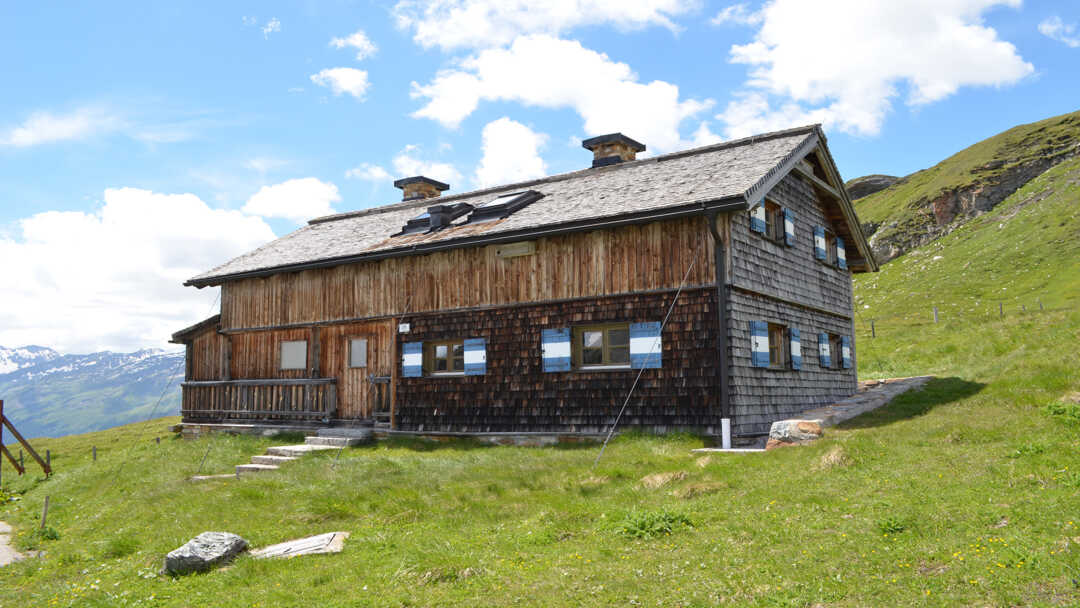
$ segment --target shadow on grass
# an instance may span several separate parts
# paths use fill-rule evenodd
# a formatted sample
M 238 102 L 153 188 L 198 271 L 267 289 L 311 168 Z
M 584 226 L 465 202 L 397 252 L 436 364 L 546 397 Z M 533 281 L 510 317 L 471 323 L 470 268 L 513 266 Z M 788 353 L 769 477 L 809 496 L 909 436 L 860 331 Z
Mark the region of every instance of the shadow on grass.
M 910 391 L 899 396 L 886 406 L 864 414 L 838 425 L 840 429 L 855 429 L 881 426 L 923 415 L 935 407 L 968 398 L 980 392 L 986 385 L 956 377 L 932 378 L 922 390 Z

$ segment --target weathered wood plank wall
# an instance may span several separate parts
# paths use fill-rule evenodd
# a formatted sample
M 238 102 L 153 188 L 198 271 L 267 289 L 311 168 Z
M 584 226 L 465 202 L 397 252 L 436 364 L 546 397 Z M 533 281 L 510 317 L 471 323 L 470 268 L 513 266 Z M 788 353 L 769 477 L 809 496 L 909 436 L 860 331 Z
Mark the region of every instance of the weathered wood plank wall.
M 217 332 L 216 328 L 211 327 L 206 329 L 192 339 L 191 348 L 188 354 L 191 366 L 190 370 L 191 376 L 188 380 L 204 381 L 211 380 L 222 380 L 226 378 L 227 362 L 226 358 L 228 337 Z
M 287 329 L 283 330 L 251 332 L 231 335 L 232 348 L 231 365 L 231 377 L 241 379 L 298 378 L 308 377 L 308 370 L 280 370 L 280 343 L 284 341 L 304 340 L 308 341 L 308 361 L 310 365 L 313 347 L 310 329 Z
M 713 247 L 704 218 L 691 218 L 538 239 L 535 254 L 507 259 L 498 258 L 494 246 L 467 248 L 425 255 L 399 258 L 229 282 L 222 287 L 222 328 L 234 330 L 393 315 L 397 314 L 616 294 L 678 287 L 696 250 L 698 259 L 687 281 L 688 285 L 705 285 L 714 282 Z

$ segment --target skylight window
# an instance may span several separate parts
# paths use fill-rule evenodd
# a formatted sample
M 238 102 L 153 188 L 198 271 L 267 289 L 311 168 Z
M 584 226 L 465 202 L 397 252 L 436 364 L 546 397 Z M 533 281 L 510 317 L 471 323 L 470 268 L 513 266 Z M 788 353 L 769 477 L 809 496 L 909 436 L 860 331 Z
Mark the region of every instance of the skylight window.
M 430 215 L 427 211 L 410 219 L 403 228 L 402 231 L 395 236 L 410 234 L 426 231 L 430 226 Z
M 391 236 L 399 236 L 424 232 L 434 232 L 450 226 L 451 222 L 460 217 L 467 214 L 475 208 L 471 204 L 464 203 L 434 205 L 428 208 L 428 211 L 416 216 L 409 220 L 399 233 Z
M 468 223 L 491 221 L 505 218 L 519 210 L 543 197 L 542 193 L 530 190 L 500 195 L 477 206 L 469 217 Z

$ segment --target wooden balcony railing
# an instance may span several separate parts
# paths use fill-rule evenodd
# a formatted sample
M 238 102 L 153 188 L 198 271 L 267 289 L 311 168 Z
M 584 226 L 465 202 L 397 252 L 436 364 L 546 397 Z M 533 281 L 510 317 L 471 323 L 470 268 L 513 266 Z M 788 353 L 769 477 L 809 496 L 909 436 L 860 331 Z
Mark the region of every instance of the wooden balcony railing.
M 182 415 L 184 421 L 251 420 L 258 421 L 278 420 L 283 421 L 300 419 L 309 420 L 330 420 L 337 415 L 337 393 L 336 380 L 332 378 L 318 379 L 284 379 L 209 381 L 190 381 L 182 384 Z

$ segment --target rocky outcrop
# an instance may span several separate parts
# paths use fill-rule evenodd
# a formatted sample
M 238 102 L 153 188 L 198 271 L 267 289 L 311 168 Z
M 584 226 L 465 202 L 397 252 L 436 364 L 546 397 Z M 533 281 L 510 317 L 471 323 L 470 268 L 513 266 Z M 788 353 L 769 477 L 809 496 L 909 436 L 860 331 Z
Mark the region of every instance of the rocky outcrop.
M 845 185 L 847 191 L 852 200 L 856 200 L 870 195 L 887 188 L 901 179 L 899 177 L 879 174 L 874 174 L 855 178 L 847 182 Z
M 911 207 L 918 210 L 915 215 L 902 222 L 888 221 L 882 224 L 864 224 L 863 228 L 870 236 L 869 243 L 878 263 L 882 264 L 949 233 L 970 219 L 991 210 L 1030 181 L 1062 162 L 1080 156 L 1080 143 L 1072 142 L 1059 148 L 1046 150 L 1043 156 L 1010 165 L 1007 161 L 998 160 L 970 169 L 975 178 L 966 186 L 943 190 L 932 197 L 919 198 Z
M 204 532 L 168 554 L 165 559 L 163 573 L 177 576 L 197 572 L 205 571 L 228 562 L 248 547 L 247 541 L 238 535 L 225 532 Z

